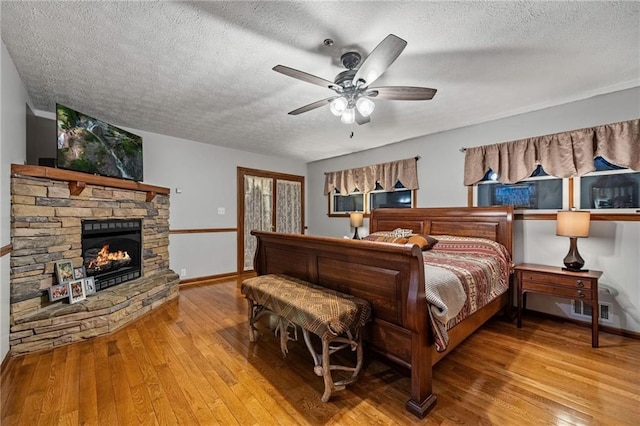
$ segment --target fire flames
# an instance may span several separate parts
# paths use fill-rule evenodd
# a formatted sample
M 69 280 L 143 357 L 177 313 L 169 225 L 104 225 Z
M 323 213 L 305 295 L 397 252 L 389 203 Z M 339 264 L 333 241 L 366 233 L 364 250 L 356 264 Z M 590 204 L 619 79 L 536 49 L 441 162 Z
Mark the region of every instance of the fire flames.
M 109 252 L 109 244 L 105 244 L 102 248 L 98 253 L 97 256 L 88 263 L 87 268 L 95 268 L 99 270 L 106 266 L 110 266 L 113 262 L 122 263 L 128 263 L 131 259 L 128 253 L 125 251 Z

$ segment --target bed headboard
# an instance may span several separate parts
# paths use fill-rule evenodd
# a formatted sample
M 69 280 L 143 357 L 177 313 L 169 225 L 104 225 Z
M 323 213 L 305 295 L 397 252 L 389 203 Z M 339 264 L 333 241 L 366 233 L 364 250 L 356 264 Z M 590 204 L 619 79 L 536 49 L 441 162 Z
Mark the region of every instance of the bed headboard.
M 477 207 L 465 208 L 461 207 L 445 208 L 388 208 L 374 209 L 370 216 L 369 232 L 384 231 L 390 231 L 397 228 L 412 229 L 415 233 L 433 235 L 445 235 L 479 237 L 494 240 L 504 245 L 513 257 L 513 232 L 512 228 L 513 212 L 513 206 L 501 206 L 497 207 Z

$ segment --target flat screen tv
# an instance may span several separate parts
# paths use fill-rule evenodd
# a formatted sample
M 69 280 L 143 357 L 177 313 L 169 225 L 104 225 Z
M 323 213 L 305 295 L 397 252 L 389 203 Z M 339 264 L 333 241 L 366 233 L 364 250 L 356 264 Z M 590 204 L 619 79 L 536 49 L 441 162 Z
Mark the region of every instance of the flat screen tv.
M 143 181 L 143 162 L 142 137 L 79 112 L 62 105 L 56 103 L 57 141 L 57 167 L 77 171 L 105 176 L 138 181 Z

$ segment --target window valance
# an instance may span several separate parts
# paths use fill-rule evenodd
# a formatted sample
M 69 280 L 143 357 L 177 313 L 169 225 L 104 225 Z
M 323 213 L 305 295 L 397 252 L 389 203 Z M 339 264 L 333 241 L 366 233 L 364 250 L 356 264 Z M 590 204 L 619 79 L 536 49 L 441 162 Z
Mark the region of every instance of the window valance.
M 336 189 L 343 195 L 349 194 L 357 190 L 364 193 L 373 191 L 376 187 L 376 183 L 379 183 L 382 188 L 387 191 L 392 191 L 398 180 L 406 189 L 418 189 L 417 166 L 417 158 L 408 159 L 374 165 L 346 170 L 330 172 L 325 173 L 325 183 L 324 194 L 332 193 Z
M 499 181 L 503 183 L 514 183 L 529 177 L 539 163 L 547 174 L 560 178 L 580 176 L 595 170 L 593 158 L 600 156 L 610 163 L 640 172 L 640 119 L 627 121 L 504 143 L 467 148 L 465 158 L 464 185 L 473 185 L 481 181 L 489 168 L 497 173 Z

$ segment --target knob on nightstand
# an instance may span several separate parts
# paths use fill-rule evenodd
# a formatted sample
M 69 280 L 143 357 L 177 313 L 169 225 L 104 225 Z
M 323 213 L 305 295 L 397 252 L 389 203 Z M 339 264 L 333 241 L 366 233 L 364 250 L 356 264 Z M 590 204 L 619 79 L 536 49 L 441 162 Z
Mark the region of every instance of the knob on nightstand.
M 585 287 L 584 286 L 584 284 L 582 280 L 578 280 L 577 282 L 577 286 L 581 288 Z
M 581 298 L 584 298 L 585 296 L 584 292 L 579 290 L 578 292 L 578 296 Z

